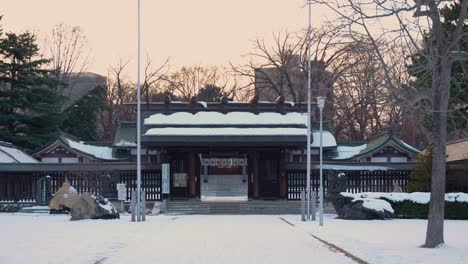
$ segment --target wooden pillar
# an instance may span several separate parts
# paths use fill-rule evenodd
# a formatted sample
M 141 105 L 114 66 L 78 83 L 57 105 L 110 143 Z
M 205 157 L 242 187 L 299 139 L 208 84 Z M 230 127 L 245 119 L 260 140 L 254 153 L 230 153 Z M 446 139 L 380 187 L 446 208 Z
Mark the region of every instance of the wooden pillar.
M 259 171 L 259 154 L 258 152 L 254 152 L 253 155 L 253 195 L 255 198 L 259 197 L 259 184 L 260 178 Z
M 286 169 L 285 169 L 287 154 L 285 150 L 281 150 L 280 154 L 279 163 L 279 189 L 280 187 L 279 193 L 281 198 L 286 198 L 287 194 L 287 184 Z
M 192 151 L 189 155 L 188 168 L 188 174 L 189 194 L 192 198 L 193 197 L 196 195 L 196 179 L 195 181 L 196 175 L 196 154 L 193 152 Z

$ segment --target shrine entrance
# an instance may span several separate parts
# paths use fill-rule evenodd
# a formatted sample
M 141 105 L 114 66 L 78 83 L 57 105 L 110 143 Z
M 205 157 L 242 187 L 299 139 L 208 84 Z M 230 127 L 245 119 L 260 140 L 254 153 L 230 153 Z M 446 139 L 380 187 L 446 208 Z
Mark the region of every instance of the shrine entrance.
M 248 201 L 248 186 L 247 163 L 247 159 L 245 156 L 241 157 L 215 157 L 208 155 L 204 156 L 200 154 L 201 168 L 200 197 L 202 201 Z

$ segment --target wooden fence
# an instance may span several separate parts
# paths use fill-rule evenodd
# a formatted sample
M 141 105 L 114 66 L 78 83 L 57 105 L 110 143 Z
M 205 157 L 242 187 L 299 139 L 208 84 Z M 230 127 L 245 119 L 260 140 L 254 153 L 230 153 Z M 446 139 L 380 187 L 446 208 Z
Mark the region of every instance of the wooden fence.
M 161 192 L 162 180 L 160 171 L 142 171 L 141 180 L 141 189 L 145 191 L 146 201 L 152 201 L 161 200 L 162 196 L 161 197 Z M 120 173 L 120 182 L 126 183 L 127 191 L 127 201 L 131 200 L 131 191 L 137 188 L 137 180 L 136 171 L 124 171 Z
M 410 170 L 388 170 L 386 171 L 348 171 L 344 172 L 346 175 L 346 191 L 351 193 L 370 192 L 392 192 L 394 187 L 394 181 L 402 188 L 403 192 L 407 191 L 407 185 L 409 181 Z M 287 198 L 290 200 L 299 200 L 302 191 L 305 191 L 307 184 L 306 171 L 300 170 L 302 171 L 287 171 Z M 318 192 L 319 186 L 319 170 L 311 170 L 311 190 Z M 327 172 L 325 169 L 323 172 L 324 190 L 326 194 L 328 185 Z
M 131 197 L 131 190 L 136 188 L 136 175 L 135 171 L 87 171 L 85 172 L 42 172 L 20 173 L 0 173 L 0 202 L 7 202 L 34 203 L 37 191 L 37 182 L 41 177 L 50 176 L 51 180 L 51 192 L 54 193 L 59 189 L 67 178 L 72 186 L 80 193 L 86 192 L 96 194 L 100 194 L 108 198 L 117 198 L 116 183 L 125 183 L 127 187 L 127 202 Z M 145 192 L 147 201 L 161 200 L 161 175 L 160 171 L 142 171 L 142 188 Z

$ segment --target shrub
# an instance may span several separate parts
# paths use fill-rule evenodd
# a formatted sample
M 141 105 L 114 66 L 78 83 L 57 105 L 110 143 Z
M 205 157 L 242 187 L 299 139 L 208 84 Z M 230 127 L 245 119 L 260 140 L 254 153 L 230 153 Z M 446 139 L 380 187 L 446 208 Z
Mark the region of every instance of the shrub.
M 415 203 L 411 201 L 407 200 L 399 202 L 392 201 L 385 198 L 380 198 L 385 200 L 391 204 L 395 212 L 394 215 L 398 218 L 408 218 L 427 219 L 429 210 L 429 203 L 425 204 Z M 445 201 L 445 219 L 449 219 L 468 220 L 468 202 L 453 202 Z
M 16 205 L 0 205 L 0 213 L 7 213 L 18 212 L 21 208 L 20 206 Z

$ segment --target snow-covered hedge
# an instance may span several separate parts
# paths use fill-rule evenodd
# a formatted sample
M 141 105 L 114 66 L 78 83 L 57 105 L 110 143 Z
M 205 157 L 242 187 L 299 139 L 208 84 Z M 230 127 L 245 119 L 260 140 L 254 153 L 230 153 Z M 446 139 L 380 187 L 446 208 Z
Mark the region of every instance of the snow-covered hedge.
M 401 218 L 417 218 L 426 219 L 428 215 L 430 195 L 430 193 L 415 192 L 413 193 L 379 193 L 368 192 L 364 193 L 341 193 L 343 196 L 350 197 L 354 199 L 381 199 L 390 203 L 394 211 L 395 216 Z M 445 219 L 468 219 L 468 193 L 447 193 L 445 196 Z
M 401 193 L 385 193 L 373 192 L 355 193 L 351 193 L 341 192 L 343 196 L 355 198 L 384 198 L 391 201 L 395 202 L 410 201 L 415 203 L 424 204 L 429 203 L 430 197 L 430 193 L 426 192 Z M 445 196 L 445 202 L 468 202 L 468 193 L 446 193 Z

